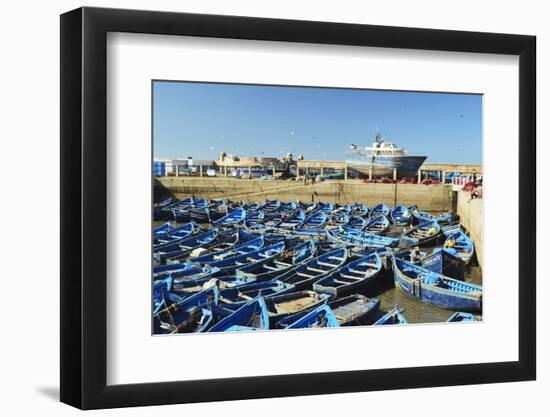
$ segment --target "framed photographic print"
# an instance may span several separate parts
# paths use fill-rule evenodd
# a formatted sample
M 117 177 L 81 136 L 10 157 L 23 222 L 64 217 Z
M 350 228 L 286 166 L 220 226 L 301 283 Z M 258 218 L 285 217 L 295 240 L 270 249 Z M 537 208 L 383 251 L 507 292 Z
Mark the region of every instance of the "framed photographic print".
M 61 15 L 61 239 L 61 401 L 85 409 L 517 381 L 535 379 L 535 278 L 535 38 L 530 36 L 145 11 L 83 8 Z

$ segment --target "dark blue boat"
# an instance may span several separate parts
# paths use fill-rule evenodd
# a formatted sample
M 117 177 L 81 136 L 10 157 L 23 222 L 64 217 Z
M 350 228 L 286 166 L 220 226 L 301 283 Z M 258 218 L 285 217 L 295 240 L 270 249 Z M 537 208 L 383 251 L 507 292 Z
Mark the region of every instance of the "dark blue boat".
M 349 218 L 348 223 L 345 225 L 353 229 L 360 230 L 364 229 L 365 228 L 367 224 L 367 220 L 365 218 L 353 215 L 350 215 Z
M 397 205 L 391 210 L 390 215 L 391 220 L 394 224 L 404 226 L 402 225 L 407 225 L 411 222 L 412 214 L 410 210 L 405 206 L 401 204 Z
M 218 229 L 211 229 L 209 231 L 192 236 L 182 240 L 165 245 L 161 245 L 154 248 L 154 259 L 160 262 L 164 262 L 172 259 L 172 261 L 179 262 L 187 256 L 194 250 L 201 247 L 204 248 L 215 243 L 218 237 Z
M 337 297 L 341 297 L 352 294 L 363 293 L 373 287 L 382 270 L 382 262 L 379 255 L 376 252 L 351 262 L 332 273 L 316 281 L 313 285 L 313 290 L 319 293 L 325 293 Z
M 307 313 L 286 327 L 288 329 L 320 328 L 335 327 L 340 327 L 339 323 L 329 306 L 325 304 L 320 306 L 313 310 Z
M 246 215 L 244 223 L 247 228 L 254 229 L 259 228 L 263 228 L 262 224 L 264 220 L 265 216 L 265 213 L 261 210 L 257 210 L 253 211 L 247 211 L 247 215 Z
M 182 298 L 174 303 L 166 303 L 166 307 L 153 315 L 154 334 L 171 333 L 178 333 L 201 332 L 205 331 L 210 325 L 212 321 L 212 316 L 209 312 L 209 304 L 218 304 L 219 291 L 217 287 L 212 287 L 186 298 Z
M 315 255 L 316 249 L 314 241 L 307 241 L 296 246 L 284 252 L 278 257 L 266 259 L 240 268 L 235 272 L 237 276 L 245 277 L 261 281 L 269 280 L 278 277 L 287 272 L 291 269 L 296 267 L 300 263 L 309 260 Z
M 428 270 L 422 267 L 393 256 L 393 268 L 395 284 L 407 295 L 411 297 L 432 305 L 444 308 L 462 311 L 481 311 L 482 301 L 482 287 L 477 285 L 450 278 Z
M 390 213 L 390 209 L 386 204 L 382 203 L 380 203 L 372 208 L 369 215 L 371 217 L 377 217 L 382 215 L 387 217 Z
M 397 325 L 408 324 L 407 320 L 403 313 L 404 310 L 400 309 L 396 306 L 389 311 L 384 315 L 374 322 L 373 325 Z
M 229 257 L 221 260 L 210 262 L 209 265 L 214 268 L 220 268 L 218 275 L 232 275 L 237 269 L 256 262 L 274 257 L 280 254 L 285 249 L 285 243 L 284 242 L 278 242 L 272 245 L 266 246 L 250 252 Z
M 259 296 L 250 301 L 228 316 L 222 319 L 210 328 L 209 332 L 242 331 L 265 330 L 269 330 L 269 317 L 263 297 Z
M 372 317 L 376 315 L 379 310 L 380 300 L 376 298 L 368 298 L 362 295 L 356 294 L 345 297 L 330 300 L 326 303 L 331 309 L 335 316 L 341 326 L 351 326 L 368 324 L 372 322 Z M 283 318 L 276 323 L 276 327 L 283 329 L 288 327 L 288 325 L 296 321 L 312 310 L 311 309 Z
M 455 255 L 456 252 L 446 248 L 442 249 L 438 248 L 430 255 L 423 258 L 421 262 L 421 266 L 429 270 L 454 279 L 464 280 L 465 262 L 459 257 Z
M 381 234 L 387 231 L 390 225 L 388 218 L 384 215 L 373 217 L 372 214 L 370 218 L 367 222 L 363 230 L 368 233 L 375 234 Z
M 314 283 L 323 277 L 335 271 L 344 265 L 348 258 L 348 250 L 344 248 L 338 248 L 330 252 L 325 253 L 313 259 L 307 261 L 290 270 L 284 274 L 278 276 L 277 279 L 295 286 L 297 290 L 311 289 Z

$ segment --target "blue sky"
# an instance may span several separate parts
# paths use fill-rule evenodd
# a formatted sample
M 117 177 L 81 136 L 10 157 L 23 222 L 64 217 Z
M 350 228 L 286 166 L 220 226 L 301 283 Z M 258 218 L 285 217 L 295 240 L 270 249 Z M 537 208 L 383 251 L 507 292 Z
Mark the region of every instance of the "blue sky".
M 320 159 L 339 160 L 345 158 L 345 152 L 351 143 L 370 146 L 377 131 L 412 154 L 428 154 L 428 162 L 482 163 L 482 96 L 478 95 L 340 89 L 154 81 L 154 157 L 160 159 L 184 158 L 190 156 L 199 159 L 217 159 L 221 151 L 237 155 L 282 156 L 290 151 L 296 156 L 301 154 L 307 159 Z

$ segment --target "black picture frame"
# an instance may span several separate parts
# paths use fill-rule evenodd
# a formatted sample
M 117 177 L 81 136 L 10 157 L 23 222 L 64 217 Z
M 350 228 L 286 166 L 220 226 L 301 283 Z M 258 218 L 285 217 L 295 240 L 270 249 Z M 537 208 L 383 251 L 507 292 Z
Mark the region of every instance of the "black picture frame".
M 536 38 L 532 36 L 272 19 L 148 11 L 93 8 L 84 7 L 61 15 L 61 359 L 61 401 L 83 409 L 121 407 L 322 394 L 532 380 L 536 378 L 536 132 Z M 106 42 L 108 32 L 122 32 L 345 45 L 517 55 L 519 59 L 519 307 L 519 361 L 508 362 L 268 376 L 107 386 L 106 381 L 107 370 L 106 299 L 107 177 Z

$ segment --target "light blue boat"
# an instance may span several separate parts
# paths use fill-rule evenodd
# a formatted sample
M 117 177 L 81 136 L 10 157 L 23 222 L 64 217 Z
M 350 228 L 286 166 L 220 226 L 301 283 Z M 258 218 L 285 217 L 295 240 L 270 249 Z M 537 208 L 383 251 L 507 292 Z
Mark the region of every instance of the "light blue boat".
M 399 239 L 377 235 L 362 231 L 356 230 L 345 226 L 341 226 L 337 229 L 325 231 L 327 238 L 332 241 L 345 244 L 374 248 L 395 247 L 399 244 Z
M 390 225 L 390 223 L 388 219 L 385 215 L 381 215 L 374 217 L 371 215 L 370 219 L 367 222 L 363 230 L 368 233 L 375 234 L 381 234 L 387 231 Z
M 373 207 L 370 212 L 369 217 L 373 218 L 381 216 L 389 216 L 390 212 L 390 208 L 387 205 L 383 203 L 379 203 L 379 204 Z
M 391 220 L 394 224 L 402 226 L 407 225 L 411 222 L 412 217 L 412 213 L 405 205 L 398 204 L 391 210 L 390 215 Z
M 446 234 L 446 239 L 443 246 L 446 249 L 460 257 L 467 265 L 471 260 L 474 254 L 474 245 L 472 240 L 462 231 L 456 231 L 458 232 L 450 233 Z

